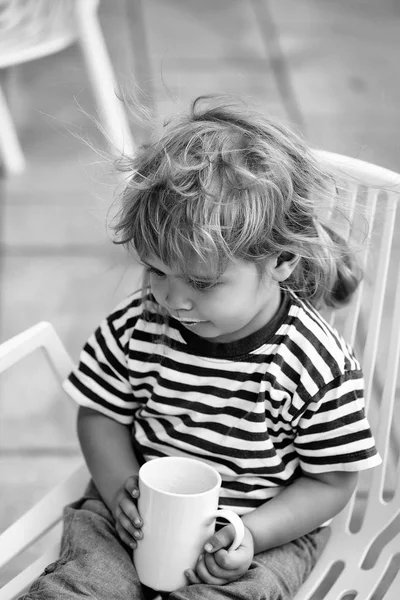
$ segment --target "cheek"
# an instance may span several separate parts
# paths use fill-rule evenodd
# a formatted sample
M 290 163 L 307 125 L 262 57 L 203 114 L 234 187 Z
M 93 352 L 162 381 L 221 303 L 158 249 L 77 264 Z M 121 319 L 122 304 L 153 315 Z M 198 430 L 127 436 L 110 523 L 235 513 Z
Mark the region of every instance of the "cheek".
M 244 302 L 237 293 L 222 293 L 206 300 L 202 299 L 198 299 L 196 304 L 197 308 L 201 313 L 222 321 L 229 321 L 233 319 L 241 319 L 245 312 L 247 313 L 249 305 L 248 301 Z
M 232 290 L 225 297 L 222 301 L 224 305 L 225 310 L 229 311 L 234 310 L 238 311 L 242 310 L 246 311 L 251 309 L 257 301 L 257 290 L 254 285 L 248 284 L 245 281 L 242 286 L 238 287 L 237 286 Z
M 241 289 L 237 289 L 221 302 L 219 306 L 219 311 L 221 318 L 227 321 L 234 319 L 238 324 L 249 320 L 260 310 L 260 306 L 264 305 L 266 300 L 266 296 L 258 291 L 254 286 L 248 286 Z
M 164 281 L 160 279 L 153 276 L 151 276 L 150 279 L 150 287 L 153 294 L 156 298 L 158 300 L 164 298 L 166 286 Z

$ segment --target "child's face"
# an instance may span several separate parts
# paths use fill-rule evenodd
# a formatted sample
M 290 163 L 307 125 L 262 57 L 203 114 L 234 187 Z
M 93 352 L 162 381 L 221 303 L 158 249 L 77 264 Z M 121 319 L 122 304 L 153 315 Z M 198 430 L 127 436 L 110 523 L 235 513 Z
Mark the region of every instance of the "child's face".
M 148 257 L 143 262 L 149 271 L 151 290 L 158 303 L 171 315 L 182 322 L 184 326 L 202 337 L 218 342 L 228 342 L 240 339 L 256 331 L 269 322 L 279 308 L 280 300 L 280 290 L 278 281 L 274 277 L 276 259 L 270 259 L 266 266 L 265 273 L 262 278 L 256 265 L 242 260 L 232 261 L 217 283 L 211 288 L 202 290 L 196 288 L 204 284 L 207 274 L 203 270 L 193 270 L 192 280 L 188 280 L 164 264 L 157 257 Z

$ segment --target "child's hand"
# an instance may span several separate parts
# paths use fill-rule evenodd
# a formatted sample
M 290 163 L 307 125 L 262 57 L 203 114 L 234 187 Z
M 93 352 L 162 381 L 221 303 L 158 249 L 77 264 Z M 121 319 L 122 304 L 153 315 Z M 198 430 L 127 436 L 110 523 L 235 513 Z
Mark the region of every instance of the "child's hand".
M 250 566 L 254 555 L 254 548 L 253 537 L 249 530 L 245 527 L 245 534 L 241 545 L 235 550 L 229 552 L 226 548 L 230 546 L 234 538 L 234 530 L 232 525 L 228 525 L 213 535 L 204 547 L 204 552 L 199 558 L 195 570 L 187 570 L 185 574 L 188 580 L 189 584 L 202 583 L 218 585 L 223 585 L 236 580 L 246 573 Z
M 123 542 L 132 548 L 136 548 L 137 544 L 136 540 L 141 539 L 143 535 L 141 529 L 143 523 L 137 509 L 136 502 L 139 496 L 138 481 L 138 476 L 132 476 L 127 479 L 122 487 L 118 491 L 115 497 L 113 511 L 116 522 L 116 530 Z

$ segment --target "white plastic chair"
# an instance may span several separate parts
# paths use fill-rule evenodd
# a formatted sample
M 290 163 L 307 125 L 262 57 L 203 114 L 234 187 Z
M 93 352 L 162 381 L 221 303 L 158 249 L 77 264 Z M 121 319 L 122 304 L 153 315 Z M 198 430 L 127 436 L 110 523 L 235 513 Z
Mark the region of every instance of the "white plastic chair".
M 355 598 L 359 600 L 399 600 L 400 578 L 398 565 L 394 560 L 400 553 L 400 536 L 398 523 L 400 512 L 399 452 L 393 444 L 399 444 L 400 438 L 393 419 L 400 352 L 400 303 L 399 244 L 395 245 L 396 210 L 399 203 L 400 175 L 361 161 L 325 152 L 317 152 L 320 161 L 342 177 L 346 176 L 349 198 L 349 214 L 353 219 L 354 227 L 347 227 L 352 238 L 358 230 L 357 213 L 354 208 L 357 199 L 365 205 L 371 221 L 371 242 L 364 245 L 360 258 L 366 269 L 365 279 L 352 303 L 347 309 L 335 312 L 332 317 L 350 342 L 354 344 L 363 363 L 366 379 L 367 407 L 383 462 L 382 466 L 373 470 L 366 486 L 364 478 L 360 478 L 357 492 L 347 507 L 333 520 L 331 537 L 315 569 L 296 597 L 296 600 L 337 600 Z M 88 477 L 87 471 L 83 464 L 70 478 L 52 491 L 38 504 L 0 535 L 0 568 L 60 520 L 64 505 L 80 496 Z M 44 349 L 60 380 L 70 371 L 71 361 L 51 325 L 47 323 L 41 323 L 0 346 L 0 373 L 38 348 Z M 57 557 L 58 544 L 0 590 L 0 600 L 13 600 L 42 572 L 44 567 Z M 386 589 L 382 592 L 381 583 L 386 581 Z
M 52 490 L 38 503 L 3 532 L 0 536 L 0 569 L 59 523 L 62 517 L 62 507 L 76 499 L 81 495 L 85 485 L 89 479 L 89 474 L 83 459 L 80 465 L 70 477 Z M 60 383 L 66 378 L 72 369 L 73 363 L 51 323 L 41 322 L 0 345 L 0 374 L 39 349 L 43 351 Z M 20 595 L 58 555 L 60 543 L 57 543 L 31 565 L 11 581 L 0 589 L 0 600 L 12 600 Z
M 360 252 L 360 261 L 365 270 L 365 277 L 354 299 L 347 309 L 332 313 L 331 322 L 335 323 L 350 343 L 355 346 L 364 369 L 366 389 L 366 407 L 383 463 L 360 479 L 357 490 L 348 506 L 333 520 L 331 537 L 313 572 L 296 596 L 296 600 L 320 599 L 329 600 L 370 600 L 375 599 L 396 600 L 400 599 L 400 523 L 400 465 L 398 447 L 400 443 L 400 429 L 393 417 L 399 397 L 398 376 L 400 352 L 400 247 L 398 243 L 400 216 L 396 214 L 400 198 L 400 175 L 363 161 L 319 150 L 316 154 L 322 163 L 338 175 L 338 181 L 345 177 L 348 197 L 349 237 L 358 237 L 361 225 L 356 203 L 363 204 L 370 223 L 369 240 Z
M 110 141 L 112 148 L 119 152 L 132 153 L 134 146 L 125 112 L 121 103 L 116 94 L 117 87 L 112 66 L 101 29 L 97 13 L 99 0 L 0 0 L 0 70 L 56 53 L 76 42 L 80 45 L 104 130 Z M 24 156 L 0 80 L 0 160 L 8 173 L 19 173 L 24 169 L 25 163 Z

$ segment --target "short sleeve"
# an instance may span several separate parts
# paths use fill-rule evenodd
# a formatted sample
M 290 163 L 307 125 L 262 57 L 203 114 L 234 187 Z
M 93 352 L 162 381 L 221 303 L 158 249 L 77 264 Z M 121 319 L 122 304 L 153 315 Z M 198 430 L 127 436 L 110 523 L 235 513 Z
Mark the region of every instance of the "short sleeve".
M 127 365 L 126 345 L 127 332 L 125 327 L 119 323 L 124 321 L 121 310 L 106 318 L 89 339 L 81 352 L 79 364 L 64 382 L 63 387 L 67 394 L 80 405 L 93 409 L 124 424 L 132 424 L 134 417 L 134 413 L 139 404 L 134 397 L 130 383 Z
M 297 418 L 295 445 L 299 457 L 301 469 L 310 473 L 319 473 L 337 471 L 359 471 L 377 466 L 381 462 L 369 424 L 365 415 L 364 400 L 364 384 L 361 370 L 348 371 L 333 380 L 321 389 Z

